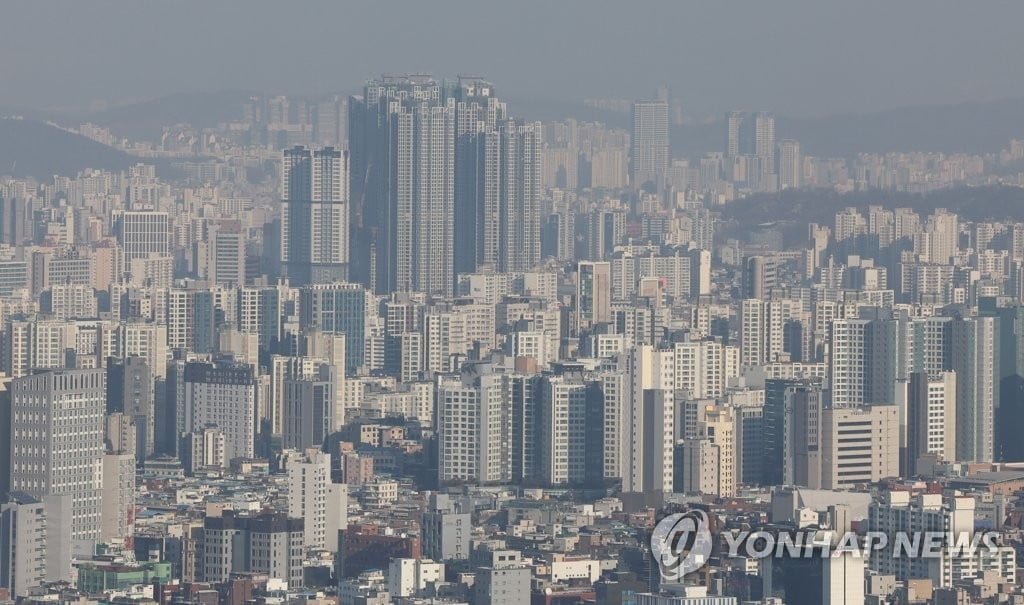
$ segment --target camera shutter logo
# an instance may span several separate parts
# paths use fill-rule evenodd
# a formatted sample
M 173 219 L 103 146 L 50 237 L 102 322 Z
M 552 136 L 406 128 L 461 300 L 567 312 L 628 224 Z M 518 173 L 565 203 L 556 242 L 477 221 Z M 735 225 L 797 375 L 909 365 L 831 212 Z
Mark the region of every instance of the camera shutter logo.
M 656 526 L 651 536 L 651 551 L 659 566 L 662 578 L 669 581 L 679 581 L 686 575 L 706 565 L 711 555 L 713 543 L 708 516 L 703 510 L 696 509 L 681 513 L 675 513 L 662 518 Z

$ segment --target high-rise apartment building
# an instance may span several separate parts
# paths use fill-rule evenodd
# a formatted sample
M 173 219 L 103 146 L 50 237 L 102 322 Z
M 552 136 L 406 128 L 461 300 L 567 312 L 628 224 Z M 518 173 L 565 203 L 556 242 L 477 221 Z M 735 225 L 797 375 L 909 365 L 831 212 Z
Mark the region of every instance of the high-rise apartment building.
M 995 431 L 995 407 L 1000 398 L 1000 319 L 996 317 L 975 317 L 955 319 L 952 325 L 952 368 L 956 373 L 956 460 L 986 462 L 994 461 Z
M 802 187 L 803 173 L 803 159 L 801 154 L 800 145 L 798 141 L 790 139 L 785 139 L 779 142 L 778 159 L 778 167 L 777 172 L 779 179 L 779 189 L 796 188 Z
M 214 347 L 216 311 L 213 293 L 205 290 L 187 290 L 174 288 L 168 291 L 167 296 L 166 322 L 167 348 L 171 350 L 186 350 L 198 353 L 211 353 Z
M 281 340 L 282 324 L 282 293 L 277 287 L 253 286 L 240 288 L 237 292 L 237 319 L 236 324 L 241 332 L 250 334 L 255 333 L 259 335 L 259 345 L 261 349 L 268 349 Z
M 674 399 L 673 356 L 670 351 L 659 351 L 648 345 L 640 345 L 620 357 L 622 368 L 627 378 L 626 391 L 619 423 L 621 468 L 624 492 L 669 492 L 673 486 L 674 463 L 675 403 Z
M 732 172 L 733 180 L 745 182 L 754 189 L 775 188 L 774 177 L 776 173 L 775 155 L 776 151 L 775 119 L 773 115 L 767 112 L 757 112 L 752 115 L 742 111 L 731 111 L 726 116 L 726 157 L 733 160 L 727 165 Z
M 742 128 L 745 117 L 744 111 L 732 111 L 727 114 L 726 119 L 727 130 L 726 139 L 726 157 L 731 158 L 735 158 L 746 151 L 742 138 L 743 135 Z
M 901 341 L 898 322 L 881 314 L 874 317 L 866 316 L 856 319 L 836 319 L 831 322 L 829 366 L 831 401 L 832 407 L 843 407 L 870 404 L 893 404 L 896 400 L 895 386 L 897 377 L 901 377 L 899 363 L 899 345 Z
M 669 137 L 668 102 L 659 100 L 634 101 L 632 108 L 632 145 L 630 158 L 632 185 L 637 188 L 652 184 L 656 190 L 660 190 L 669 164 L 670 151 L 669 146 Z
M 439 454 L 438 470 L 440 481 L 465 480 L 486 483 L 508 482 L 511 477 L 511 442 L 509 438 L 512 420 L 509 382 L 506 376 L 499 373 L 485 372 L 478 376 L 467 375 L 439 379 L 437 387 L 437 402 Z
M 499 173 L 501 177 L 499 195 L 501 202 L 497 215 L 491 220 L 485 213 L 481 231 L 496 222 L 498 228 L 497 246 L 487 244 L 485 237 L 480 257 L 485 263 L 487 256 L 493 256 L 499 271 L 527 271 L 538 265 L 541 259 L 540 246 L 541 242 L 540 221 L 542 188 L 541 183 L 541 124 L 537 122 L 528 123 L 509 119 L 499 126 L 501 150 Z
M 455 144 L 456 101 L 443 84 L 427 76 L 385 77 L 368 82 L 363 96 L 350 99 L 350 144 L 355 181 L 354 244 L 359 248 L 358 259 L 367 258 L 364 266 L 354 267 L 354 278 L 370 285 L 376 292 L 419 291 L 435 294 L 451 294 L 454 286 Z
M 455 224 L 455 269 L 457 273 L 471 273 L 482 267 L 503 271 L 525 270 L 540 262 L 540 200 L 542 188 L 542 124 L 518 121 L 508 117 L 505 103 L 498 100 L 492 84 L 476 78 L 459 78 L 456 93 Z
M 774 172 L 774 161 L 776 148 L 775 125 L 775 117 L 769 112 L 756 112 L 753 117 L 753 155 L 763 162 L 762 170 L 766 173 Z
M 956 373 L 952 372 L 943 372 L 935 374 L 928 374 L 924 372 L 910 373 L 907 396 L 906 443 L 905 465 L 901 469 L 903 475 L 912 476 L 917 474 L 918 461 L 921 456 L 931 454 L 943 461 L 956 461 L 957 405 Z
M 546 484 L 580 484 L 587 478 L 587 426 L 588 422 L 587 397 L 587 385 L 580 377 L 568 376 L 544 376 L 540 381 L 537 397 L 537 409 L 535 420 L 538 426 L 539 472 L 540 477 Z M 600 416 L 589 414 L 590 421 L 600 423 Z
M 300 146 L 283 151 L 282 172 L 282 184 L 281 259 L 283 270 L 293 285 L 301 285 L 348 280 L 349 267 L 349 176 L 348 153 L 331 147 L 314 151 Z
M 787 337 L 787 329 L 792 330 L 794 326 L 801 326 L 806 322 L 806 318 L 798 301 L 782 299 L 778 300 L 751 299 L 742 300 L 740 308 L 741 331 L 740 329 L 741 363 L 743 367 L 757 366 L 779 361 L 787 355 L 790 359 L 802 352 L 802 342 L 799 338 Z
M 366 84 L 363 96 L 350 100 L 350 139 L 352 152 L 354 215 L 353 224 L 354 244 L 365 250 L 367 261 L 354 267 L 353 279 L 371 285 L 376 292 L 413 291 L 451 295 L 456 274 L 476 271 L 478 267 L 509 271 L 533 267 L 540 262 L 540 203 L 542 188 L 542 135 L 540 123 L 528 123 L 512 119 L 490 83 L 475 77 L 460 77 L 457 82 L 440 82 L 427 76 L 384 77 Z

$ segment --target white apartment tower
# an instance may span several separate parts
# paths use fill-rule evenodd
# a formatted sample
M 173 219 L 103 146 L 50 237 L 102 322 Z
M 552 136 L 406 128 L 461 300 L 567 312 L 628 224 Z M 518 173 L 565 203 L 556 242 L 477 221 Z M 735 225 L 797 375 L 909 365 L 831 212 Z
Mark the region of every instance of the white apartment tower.
M 793 188 L 800 188 L 802 185 L 803 159 L 801 155 L 800 145 L 798 141 L 790 139 L 784 139 L 779 144 L 778 169 L 779 183 L 780 189 Z
M 659 351 L 648 345 L 641 345 L 620 356 L 621 370 L 628 380 L 620 427 L 621 434 L 620 443 L 621 469 L 624 492 L 671 492 L 673 487 L 675 409 L 673 392 L 675 385 L 673 355 L 671 351 Z
M 439 446 L 438 474 L 441 482 L 459 480 L 492 483 L 508 482 L 511 477 L 511 402 L 509 382 L 506 375 L 486 372 L 477 376 L 465 375 L 459 377 L 443 376 L 438 378 L 437 387 Z
M 952 372 L 943 372 L 930 375 L 924 372 L 915 372 L 910 375 L 908 387 L 906 429 L 906 468 L 904 474 L 911 476 L 917 474 L 917 461 L 923 455 L 935 455 L 940 461 L 956 461 L 957 405 L 956 373 Z
M 668 102 L 655 100 L 634 101 L 632 108 L 632 145 L 630 158 L 632 183 L 634 187 L 638 188 L 652 181 L 659 190 L 668 168 L 670 155 L 669 140 Z

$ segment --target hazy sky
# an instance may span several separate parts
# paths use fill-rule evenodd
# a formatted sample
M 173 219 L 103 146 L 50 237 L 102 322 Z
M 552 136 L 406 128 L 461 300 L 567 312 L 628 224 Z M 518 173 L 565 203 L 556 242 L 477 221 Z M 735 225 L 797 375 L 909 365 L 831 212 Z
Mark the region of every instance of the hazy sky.
M 785 115 L 813 115 L 1024 96 L 1024 3 L 1019 0 L 972 2 L 961 0 L 700 0 L 509 0 L 503 1 L 393 0 L 237 0 L 0 0 L 0 106 L 84 107 L 96 101 L 122 102 L 184 92 L 238 89 L 300 94 L 351 90 L 378 73 L 422 72 L 451 77 L 460 73 L 488 76 L 506 97 L 575 100 L 590 96 L 631 98 L 649 96 L 658 83 L 668 83 L 693 116 L 735 107 L 772 109 Z

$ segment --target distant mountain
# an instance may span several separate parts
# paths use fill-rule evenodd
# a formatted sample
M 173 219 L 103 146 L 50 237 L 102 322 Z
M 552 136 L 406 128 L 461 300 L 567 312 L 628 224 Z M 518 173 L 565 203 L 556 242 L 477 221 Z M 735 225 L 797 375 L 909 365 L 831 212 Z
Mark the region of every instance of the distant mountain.
M 215 93 L 177 94 L 79 116 L 75 124 L 88 121 L 108 128 L 117 136 L 137 140 L 158 141 L 165 127 L 183 123 L 198 128 L 212 127 L 219 123 L 241 119 L 243 105 L 253 93 L 240 91 L 226 91 Z M 68 118 L 54 120 L 66 124 Z
M 48 180 L 55 175 L 73 176 L 87 168 L 92 168 L 119 171 L 139 161 L 128 154 L 79 135 L 67 132 L 44 122 L 25 119 L 0 119 L 0 174 L 18 177 L 33 177 L 39 180 Z

